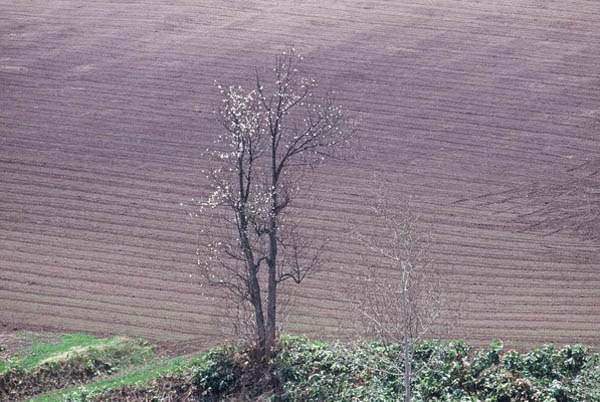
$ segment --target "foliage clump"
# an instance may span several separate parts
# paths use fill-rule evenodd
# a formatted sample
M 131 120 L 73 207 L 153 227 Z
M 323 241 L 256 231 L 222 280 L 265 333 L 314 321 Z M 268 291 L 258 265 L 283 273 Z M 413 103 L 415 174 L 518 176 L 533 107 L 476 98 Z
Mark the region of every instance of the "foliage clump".
M 214 349 L 209 352 L 206 357 L 203 365 L 199 367 L 192 377 L 192 384 L 202 391 L 202 395 L 209 397 L 216 397 L 232 389 L 235 389 L 239 384 L 241 373 L 240 357 L 236 357 L 236 348 L 227 345 L 226 347 Z

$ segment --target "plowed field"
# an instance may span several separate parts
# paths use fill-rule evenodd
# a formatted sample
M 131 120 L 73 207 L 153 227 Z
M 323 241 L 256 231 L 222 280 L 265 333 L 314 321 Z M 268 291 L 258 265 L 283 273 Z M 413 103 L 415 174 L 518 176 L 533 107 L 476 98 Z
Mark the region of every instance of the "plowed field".
M 172 344 L 203 345 L 223 339 L 216 317 L 222 313 L 218 299 L 207 298 L 197 283 L 195 254 L 199 221 L 191 220 L 179 203 L 207 192 L 200 170 L 208 165 L 202 155 L 218 128 L 211 110 L 219 97 L 213 83 L 247 83 L 256 68 L 270 68 L 275 54 L 292 44 L 304 55 L 310 71 L 338 94 L 338 100 L 360 116 L 360 159 L 329 165 L 318 172 L 303 222 L 305 229 L 332 239 L 327 268 L 299 288 L 290 329 L 325 336 L 337 336 L 350 316 L 336 289 L 354 278 L 360 253 L 348 234 L 348 222 L 368 219 L 360 205 L 373 171 L 388 174 L 427 223 L 434 223 L 435 259 L 452 283 L 451 293 L 465 295 L 465 319 L 455 331 L 477 343 L 487 343 L 495 336 L 521 349 L 544 342 L 600 344 L 600 3 L 596 0 L 340 0 L 334 1 L 92 0 L 0 1 L 0 324 L 8 329 L 17 327 L 127 334 Z

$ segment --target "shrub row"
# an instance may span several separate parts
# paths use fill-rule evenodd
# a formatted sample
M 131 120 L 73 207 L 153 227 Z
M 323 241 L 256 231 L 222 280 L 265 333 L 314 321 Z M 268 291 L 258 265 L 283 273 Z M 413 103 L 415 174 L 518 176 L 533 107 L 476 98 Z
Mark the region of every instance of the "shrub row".
M 338 343 L 330 344 L 309 341 L 300 337 L 284 337 L 274 351 L 270 361 L 259 364 L 251 360 L 252 352 L 230 346 L 213 350 L 207 356 L 204 364 L 197 369 L 192 378 L 199 399 L 207 401 L 221 400 L 227 396 L 248 400 L 299 401 L 400 401 L 404 390 L 402 352 L 399 346 L 385 347 L 375 343 L 346 346 Z M 519 353 L 513 350 L 504 351 L 503 345 L 496 340 L 487 350 L 474 351 L 466 341 L 455 341 L 444 344 L 425 342 L 417 345 L 414 355 L 415 376 L 413 380 L 414 401 L 470 401 L 502 402 L 519 401 L 542 402 L 600 402 L 600 357 L 581 345 L 568 346 L 558 349 L 552 346 L 545 346 L 527 353 Z

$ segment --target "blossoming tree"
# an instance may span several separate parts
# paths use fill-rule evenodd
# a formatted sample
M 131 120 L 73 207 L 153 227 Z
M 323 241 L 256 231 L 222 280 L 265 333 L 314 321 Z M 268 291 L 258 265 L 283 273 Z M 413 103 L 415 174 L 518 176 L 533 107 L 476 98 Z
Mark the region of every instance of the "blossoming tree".
M 221 87 L 222 100 L 216 112 L 223 131 L 215 137 L 212 153 L 215 166 L 206 173 L 212 190 L 210 195 L 199 202 L 198 215 L 210 223 L 204 226 L 198 250 L 198 263 L 206 283 L 223 289 L 236 304 L 250 307 L 255 338 L 259 351 L 265 352 L 275 339 L 277 332 L 278 290 L 281 283 L 290 280 L 299 284 L 320 266 L 323 246 L 313 244 L 299 229 L 287 213 L 291 203 L 299 194 L 303 175 L 329 159 L 340 155 L 348 147 L 352 131 L 344 109 L 335 103 L 333 93 L 317 94 L 319 88 L 316 80 L 300 73 L 302 58 L 291 49 L 276 57 L 271 80 L 264 81 L 258 69 L 251 90 L 239 86 Z

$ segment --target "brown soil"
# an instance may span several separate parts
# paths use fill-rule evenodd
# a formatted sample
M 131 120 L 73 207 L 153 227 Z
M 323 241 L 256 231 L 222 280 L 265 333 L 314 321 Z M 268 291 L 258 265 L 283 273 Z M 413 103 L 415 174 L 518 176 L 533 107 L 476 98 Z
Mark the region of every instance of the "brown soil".
M 55 342 L 57 337 L 55 334 L 48 332 L 36 332 L 26 331 L 8 330 L 0 329 L 0 345 L 4 346 L 4 350 L 0 352 L 0 360 L 4 360 L 9 358 L 9 356 L 21 353 L 27 347 L 35 343 L 50 343 Z
M 141 336 L 184 349 L 219 342 L 227 336 L 214 318 L 222 313 L 219 300 L 199 287 L 194 262 L 199 221 L 190 220 L 179 203 L 204 194 L 207 186 L 199 172 L 208 165 L 202 154 L 218 128 L 211 111 L 219 96 L 212 82 L 246 83 L 256 67 L 270 67 L 274 54 L 293 43 L 325 87 L 336 89 L 338 99 L 361 117 L 362 158 L 322 168 L 313 186 L 315 199 L 302 224 L 313 236 L 332 238 L 327 269 L 300 287 L 290 329 L 322 336 L 340 336 L 349 322 L 348 307 L 334 290 L 355 278 L 360 251 L 348 235 L 348 222 L 370 222 L 359 204 L 373 172 L 386 173 L 428 223 L 435 223 L 435 259 L 451 280 L 450 292 L 469 295 L 464 307 L 468 315 L 455 332 L 481 344 L 497 336 L 510 345 L 524 348 L 546 342 L 583 342 L 600 348 L 600 261 L 598 228 L 600 101 L 600 2 L 587 0 L 339 1 L 184 1 L 134 0 L 128 2 L 56 0 L 14 2 L 0 1 L 0 321 L 5 328 L 34 328 Z

